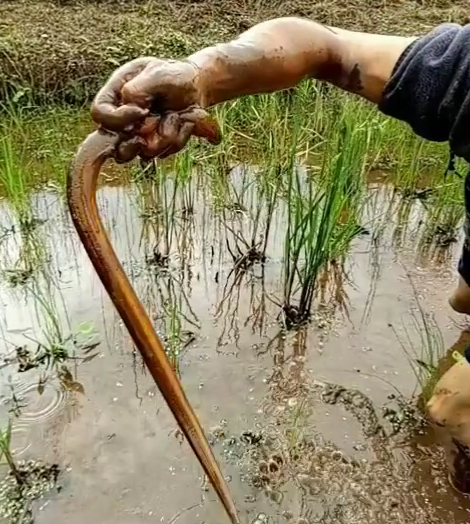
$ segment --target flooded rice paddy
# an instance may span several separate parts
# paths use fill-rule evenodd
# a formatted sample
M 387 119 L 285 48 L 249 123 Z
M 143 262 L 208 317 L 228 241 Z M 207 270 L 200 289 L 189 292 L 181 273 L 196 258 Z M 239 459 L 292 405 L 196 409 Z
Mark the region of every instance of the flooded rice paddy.
M 365 524 L 469 522 L 470 503 L 450 489 L 442 454 L 418 407 L 438 374 L 452 364 L 454 350 L 462 350 L 470 335 L 464 320 L 451 312 L 446 300 L 456 281 L 456 265 L 460 250 L 462 209 L 458 176 L 446 181 L 448 188 L 433 199 L 431 183 L 397 184 L 378 164 L 366 171 L 355 141 L 338 161 L 337 149 L 317 172 L 309 163 L 286 155 L 263 164 L 236 160 L 229 146 L 215 158 L 183 155 L 175 163 L 149 172 L 135 164 L 124 177 L 112 164 L 106 165 L 97 203 L 120 260 L 154 322 L 226 476 L 243 522 L 281 522 Z M 141 360 L 81 246 L 66 209 L 59 183 L 28 191 L 21 199 L 7 189 L 0 203 L 0 328 L 1 332 L 0 381 L 2 431 L 18 470 L 42 479 L 5 517 L 9 478 L 0 487 L 5 522 L 70 523 L 94 522 L 104 524 L 224 522 L 225 514 Z M 4 473 L 10 471 L 3 452 Z

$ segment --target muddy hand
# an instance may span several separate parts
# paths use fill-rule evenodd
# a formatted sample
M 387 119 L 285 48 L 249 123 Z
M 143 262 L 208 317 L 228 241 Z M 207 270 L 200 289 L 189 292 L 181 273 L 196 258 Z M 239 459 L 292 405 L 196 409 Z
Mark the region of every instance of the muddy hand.
M 136 134 L 128 139 L 124 138 L 116 149 L 115 162 L 122 163 L 128 162 L 138 156 L 145 160 L 155 158 L 165 158 L 176 153 L 185 147 L 192 135 L 203 138 L 212 144 L 220 143 L 221 136 L 220 129 L 216 121 L 203 109 L 195 107 L 179 113 L 168 113 L 162 117 L 154 116 L 146 118 L 143 124 Z
M 184 148 L 192 135 L 204 138 L 214 145 L 220 142 L 220 131 L 215 121 L 200 106 L 200 98 L 197 79 L 197 68 L 188 62 L 181 61 L 161 60 L 149 57 L 144 57 L 130 62 L 115 71 L 94 99 L 92 106 L 92 116 L 95 122 L 107 130 L 122 133 L 122 140 L 117 150 L 116 161 L 120 163 L 127 162 L 139 155 L 145 159 L 157 157 L 162 158 L 172 155 Z
M 113 72 L 106 83 L 99 91 L 93 100 L 91 111 L 93 120 L 99 125 L 108 130 L 117 132 L 121 132 L 132 129 L 134 125 L 142 123 L 145 118 L 149 115 L 149 108 L 142 107 L 134 103 L 122 104 L 121 91 L 125 84 L 140 74 L 148 64 L 153 62 L 156 59 L 152 57 L 143 57 L 131 61 L 125 64 Z
M 162 60 L 152 57 L 143 57 L 131 61 L 119 68 L 112 74 L 96 96 L 92 104 L 92 118 L 100 126 L 108 130 L 119 132 L 130 131 L 141 125 L 147 115 L 162 115 L 169 111 L 179 112 L 195 105 L 202 106 L 202 98 L 198 84 L 199 73 L 197 67 L 186 61 Z
M 216 121 L 204 110 L 198 107 L 193 107 L 178 113 L 171 112 L 161 117 L 148 117 L 138 132 L 138 135 L 141 139 L 140 157 L 145 158 L 164 158 L 174 154 L 181 150 L 185 147 L 191 136 L 196 136 L 204 139 L 212 144 L 216 144 L 220 143 L 221 137 L 220 129 Z

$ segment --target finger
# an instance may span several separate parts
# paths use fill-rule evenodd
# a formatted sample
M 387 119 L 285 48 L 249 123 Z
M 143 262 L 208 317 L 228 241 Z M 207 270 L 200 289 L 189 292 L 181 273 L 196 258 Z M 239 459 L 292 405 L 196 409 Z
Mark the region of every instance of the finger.
M 121 142 L 116 149 L 115 155 L 115 159 L 116 163 L 121 164 L 129 162 L 137 156 L 146 145 L 141 137 L 136 136 L 126 141 Z
M 134 75 L 126 84 L 122 86 L 121 93 L 122 100 L 124 104 L 134 103 L 142 107 L 149 107 L 155 94 L 155 89 L 157 89 L 159 84 L 158 80 L 162 69 L 163 61 L 156 59 L 154 59 L 147 64 L 142 70 L 138 76 Z
M 111 104 L 101 104 L 98 109 L 99 113 L 94 112 L 94 120 L 107 130 L 117 132 L 126 131 L 131 132 L 148 116 L 149 111 L 136 105 L 126 105 L 118 107 Z
M 151 135 L 147 136 L 144 142 L 141 153 L 141 157 L 149 158 L 153 158 L 159 155 L 159 154 L 171 145 L 165 140 L 156 132 Z
M 177 113 L 171 112 L 173 113 L 168 113 L 162 118 L 158 129 L 158 133 L 161 139 L 159 150 L 154 153 L 159 158 L 165 158 L 173 154 L 179 150 L 178 148 L 180 131 L 182 123 Z
M 160 122 L 159 126 L 158 131 L 161 137 L 165 139 L 169 143 L 174 143 L 177 141 L 181 124 L 182 123 L 178 113 L 172 112 L 163 116 Z
M 222 137 L 220 128 L 216 120 L 211 117 L 208 112 L 198 106 L 194 106 L 183 112 L 179 112 L 179 116 L 182 121 L 191 122 L 195 123 L 193 134 L 197 136 L 205 139 L 212 144 L 220 144 Z
M 151 116 L 147 117 L 138 131 L 137 133 L 145 139 L 152 136 L 156 132 L 158 132 L 159 125 L 161 120 L 161 116 Z
M 160 157 L 161 154 L 172 148 L 173 144 L 177 143 L 180 126 L 180 119 L 176 113 L 170 113 L 160 118 L 158 126 L 154 127 L 154 121 L 150 122 L 150 118 L 148 119 L 149 125 L 146 129 L 145 144 L 142 153 L 148 157 Z
M 119 107 L 121 103 L 121 90 L 125 83 L 142 72 L 147 65 L 156 59 L 152 57 L 143 57 L 131 61 L 118 68 L 110 77 L 103 87 L 98 92 L 94 99 L 91 110 L 93 120 L 97 123 L 110 130 L 116 131 L 120 131 L 130 124 L 140 120 L 148 113 L 147 109 L 136 105 L 124 106 Z
M 194 128 L 193 135 L 206 139 L 210 144 L 216 145 L 220 143 L 222 139 L 222 136 L 220 128 L 217 122 L 213 119 L 209 117 L 208 119 L 198 121 L 194 124 Z
M 154 129 L 153 133 L 145 135 L 145 145 L 142 152 L 147 156 L 152 157 L 165 158 L 179 151 L 185 146 L 191 135 L 195 125 L 191 122 L 182 122 L 177 113 L 167 113 L 160 121 L 158 129 Z M 152 126 L 149 122 L 148 129 L 152 129 Z
M 166 158 L 177 153 L 183 149 L 187 144 L 193 133 L 194 128 L 195 124 L 191 122 L 186 122 L 181 125 L 179 133 L 175 141 L 174 140 L 168 148 L 156 156 L 161 159 Z

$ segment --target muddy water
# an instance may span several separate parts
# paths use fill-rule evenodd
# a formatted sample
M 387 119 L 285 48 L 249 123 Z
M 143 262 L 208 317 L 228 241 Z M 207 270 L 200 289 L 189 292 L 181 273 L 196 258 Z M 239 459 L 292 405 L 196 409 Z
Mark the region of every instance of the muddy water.
M 363 220 L 367 233 L 356 238 L 344 268 L 342 294 L 347 311 L 333 308 L 338 291 L 331 277 L 325 284 L 324 305 L 316 309 L 313 324 L 298 334 L 279 337 L 275 299 L 282 297 L 281 264 L 285 208 L 276 210 L 264 271 L 257 265 L 234 281 L 232 253 L 236 253 L 235 230 L 250 240 L 253 228 L 250 217 L 257 206 L 257 194 L 245 172 L 237 171 L 231 179 L 232 202 L 238 197 L 240 204 L 225 210 L 225 222 L 210 208 L 213 196 L 203 184 L 178 191 L 170 232 L 163 244 L 158 229 L 158 199 L 172 203 L 173 188 L 169 182 L 163 194 L 136 187 L 103 187 L 99 194 L 99 205 L 117 252 L 162 336 L 169 333 L 169 317 L 178 328 L 181 381 L 213 444 L 244 522 L 258 518 L 258 522 L 299 519 L 322 523 L 468 522 L 470 505 L 449 489 L 441 455 L 426 430 L 411 439 L 405 430 L 389 439 L 390 425 L 381 414 L 385 404 L 400 418 L 406 411 L 396 397 L 410 398 L 416 389 L 416 380 L 407 355 L 400 344 L 409 337 L 419 356 L 421 340 L 415 321 L 418 308 L 410 275 L 421 303 L 442 333 L 444 351 L 465 339 L 464 325 L 447 307 L 447 296 L 454 282 L 459 243 L 437 258 L 417 250 L 425 211 L 419 199 L 408 205 L 406 225 L 398 222 L 403 209 L 393 202 L 392 193 L 385 185 L 371 186 Z M 41 266 L 40 274 L 13 288 L 4 273 L 0 293 L 2 344 L 2 421 L 9 409 L 17 409 L 12 442 L 18 459 L 34 457 L 58 463 L 63 469 L 59 491 L 36 505 L 37 523 L 78 523 L 223 522 L 226 518 L 212 491 L 206 489 L 199 466 L 185 442 L 181 442 L 174 420 L 145 370 L 76 237 L 59 196 L 47 191 L 35 195 L 31 206 L 40 222 L 28 239 L 18 234 L 13 211 L 5 201 L 1 202 L 0 213 L 4 233 L 0 251 L 2 270 Z M 68 361 L 75 383 L 65 389 L 54 376 L 44 383 L 38 395 L 38 383 L 44 381 L 37 369 L 18 374 L 14 348 L 25 345 L 32 349 L 58 332 L 64 338 L 73 333 L 85 340 L 74 355 L 83 356 L 80 347 L 99 340 L 98 355 L 88 362 Z M 170 246 L 167 266 L 156 264 L 155 247 Z

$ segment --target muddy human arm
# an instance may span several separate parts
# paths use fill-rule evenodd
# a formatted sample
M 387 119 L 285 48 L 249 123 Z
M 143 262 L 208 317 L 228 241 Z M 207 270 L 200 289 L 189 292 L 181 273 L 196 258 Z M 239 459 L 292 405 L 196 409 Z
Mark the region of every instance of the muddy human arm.
M 309 78 L 327 81 L 342 89 L 359 95 L 378 104 L 384 88 L 400 55 L 417 37 L 388 36 L 350 31 L 338 28 L 325 26 L 310 20 L 294 17 L 274 19 L 257 25 L 243 33 L 235 40 L 204 49 L 187 58 L 198 70 L 197 82 L 203 108 L 246 95 L 274 92 L 296 86 L 302 79 Z M 124 90 L 129 92 L 133 85 L 144 79 L 145 73 L 125 85 Z
M 150 107 L 154 100 L 158 100 L 162 109 L 179 110 L 192 103 L 207 107 L 247 95 L 269 93 L 295 87 L 303 78 L 312 78 L 327 81 L 343 89 L 360 95 L 375 103 L 380 102 L 382 91 L 400 55 L 417 37 L 389 36 L 356 32 L 325 26 L 307 19 L 289 17 L 270 20 L 256 25 L 229 42 L 208 47 L 191 55 L 185 61 L 167 61 L 155 60 L 122 87 L 122 101 L 126 104 L 136 104 L 141 107 Z M 95 114 L 99 119 L 99 105 Z
M 328 81 L 348 91 L 356 93 L 376 103 L 380 100 L 380 93 L 402 51 L 414 39 L 393 36 L 373 35 L 327 27 L 309 20 L 291 17 L 275 19 L 256 25 L 232 41 L 206 48 L 181 61 L 152 59 L 147 57 L 130 62 L 117 70 L 99 92 L 92 105 L 92 115 L 95 121 L 107 129 L 118 131 L 140 126 L 147 113 L 161 114 L 168 110 L 178 112 L 192 106 L 204 108 L 246 95 L 272 92 L 293 87 L 304 78 L 315 78 Z M 172 129 L 173 135 L 181 135 L 176 146 L 170 148 L 171 154 L 182 149 L 192 134 L 198 134 L 198 127 L 180 134 L 177 124 Z M 147 155 L 160 156 L 157 148 L 148 148 Z M 134 142 L 127 150 L 134 151 L 140 148 Z M 158 133 L 162 136 L 164 130 L 158 129 Z M 133 153 L 123 159 L 131 158 Z
M 313 78 L 326 81 L 346 91 L 357 94 L 378 105 L 379 110 L 388 115 L 409 123 L 416 134 L 432 141 L 448 141 L 458 156 L 470 157 L 470 146 L 466 131 L 470 113 L 470 27 L 443 23 L 422 37 L 402 37 L 362 33 L 326 26 L 301 18 L 280 18 L 256 25 L 231 42 L 218 44 L 195 53 L 182 61 L 153 60 L 144 69 L 123 85 L 119 97 L 121 104 L 150 109 L 154 112 L 179 111 L 191 105 L 205 108 L 246 95 L 274 92 L 293 87 L 305 78 Z M 94 108 L 95 121 L 106 120 L 110 106 L 102 113 L 98 102 Z M 189 139 L 189 135 L 172 149 L 172 153 L 181 149 Z M 128 120 L 119 124 L 119 117 L 113 123 L 124 128 Z M 102 90 L 114 88 L 109 82 Z

